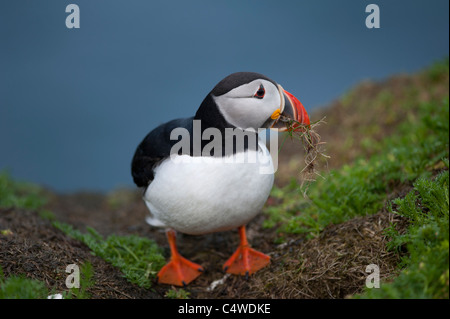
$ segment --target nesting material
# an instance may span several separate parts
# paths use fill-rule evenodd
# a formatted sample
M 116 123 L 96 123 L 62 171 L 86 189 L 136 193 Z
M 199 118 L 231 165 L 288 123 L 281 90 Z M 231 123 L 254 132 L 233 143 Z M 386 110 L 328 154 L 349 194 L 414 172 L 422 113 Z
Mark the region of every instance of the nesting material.
M 306 125 L 287 117 L 282 116 L 279 120 L 286 124 L 287 132 L 286 138 L 288 137 L 299 140 L 303 145 L 305 152 L 305 167 L 300 171 L 301 187 L 303 194 L 306 197 L 307 190 L 310 183 L 316 181 L 317 176 L 324 177 L 319 174 L 318 167 L 320 167 L 320 163 L 326 163 L 330 156 L 326 155 L 323 147 L 325 143 L 321 141 L 321 136 L 314 130 L 321 124 L 326 124 L 325 117 L 318 121 L 314 122 L 309 125 Z

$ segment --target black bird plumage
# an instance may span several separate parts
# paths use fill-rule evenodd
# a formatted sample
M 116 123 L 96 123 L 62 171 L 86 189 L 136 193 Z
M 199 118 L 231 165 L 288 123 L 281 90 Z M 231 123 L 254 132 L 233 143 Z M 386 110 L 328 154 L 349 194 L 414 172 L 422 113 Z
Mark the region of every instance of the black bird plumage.
M 154 168 L 163 160 L 170 156 L 170 152 L 172 148 L 179 140 L 170 140 L 170 134 L 172 130 L 179 127 L 187 129 L 190 135 L 191 140 L 189 152 L 184 155 L 197 156 L 202 154 L 193 154 L 193 120 L 201 120 L 201 134 L 206 128 L 213 127 L 220 130 L 222 137 L 222 146 L 225 146 L 225 128 L 231 128 L 236 129 L 232 124 L 228 123 L 220 112 L 212 96 L 220 96 L 241 85 L 252 82 L 256 79 L 264 79 L 276 84 L 274 81 L 261 74 L 253 72 L 238 72 L 230 75 L 225 78 L 218 83 L 205 98 L 198 109 L 194 117 L 172 120 L 157 127 L 148 134 L 137 147 L 132 162 L 131 169 L 134 182 L 139 187 L 147 187 L 150 182 L 154 179 Z M 247 150 L 249 146 L 248 137 L 245 141 L 243 150 Z M 208 140 L 202 140 L 201 145 L 201 149 L 210 142 Z M 233 147 L 233 153 L 240 151 Z M 229 155 L 222 151 L 222 156 Z M 251 133 L 246 132 L 247 136 Z M 212 153 L 211 156 L 216 155 Z

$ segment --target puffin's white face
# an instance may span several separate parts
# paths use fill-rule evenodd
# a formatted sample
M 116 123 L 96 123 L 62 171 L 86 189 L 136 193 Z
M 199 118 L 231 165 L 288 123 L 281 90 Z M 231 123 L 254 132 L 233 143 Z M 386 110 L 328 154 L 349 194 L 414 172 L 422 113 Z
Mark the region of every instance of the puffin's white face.
M 227 122 L 237 127 L 245 130 L 251 128 L 255 130 L 259 128 L 270 127 L 276 119 L 275 115 L 282 112 L 282 99 L 280 93 L 279 88 L 271 82 L 263 79 L 257 79 L 246 84 L 239 86 L 220 96 L 213 96 L 219 110 L 222 114 Z

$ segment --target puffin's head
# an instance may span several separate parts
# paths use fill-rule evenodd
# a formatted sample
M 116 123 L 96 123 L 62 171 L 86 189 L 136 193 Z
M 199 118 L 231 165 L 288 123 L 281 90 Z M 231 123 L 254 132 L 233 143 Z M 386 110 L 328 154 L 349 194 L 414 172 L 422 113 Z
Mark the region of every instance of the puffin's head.
M 310 124 L 309 116 L 300 101 L 290 93 L 286 91 L 278 84 L 274 81 L 259 73 L 247 72 L 238 72 L 230 75 L 225 78 L 217 84 L 210 94 L 221 114 L 228 123 L 238 128 L 244 129 L 273 128 L 283 131 L 287 130 L 285 123 L 278 120 L 282 117 L 291 119 L 306 125 Z

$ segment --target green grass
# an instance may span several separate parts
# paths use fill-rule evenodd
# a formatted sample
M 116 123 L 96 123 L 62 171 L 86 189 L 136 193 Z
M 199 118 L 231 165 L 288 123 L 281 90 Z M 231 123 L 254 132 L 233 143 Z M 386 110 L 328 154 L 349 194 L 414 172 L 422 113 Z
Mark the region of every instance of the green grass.
M 49 294 L 48 290 L 44 283 L 44 282 L 27 278 L 23 275 L 19 276 L 11 276 L 6 279 L 0 266 L 0 299 L 46 299 Z
M 34 210 L 36 210 L 42 207 L 46 202 L 45 196 L 43 196 L 42 189 L 38 186 L 31 183 L 14 181 L 7 172 L 3 171 L 4 172 L 0 172 L 0 207 L 5 208 L 9 208 L 13 207 Z
M 90 299 L 91 295 L 87 290 L 95 285 L 94 276 L 94 268 L 90 262 L 86 262 L 80 266 L 80 271 L 79 286 L 77 289 L 76 287 L 70 288 L 69 292 L 65 294 L 64 299 Z
M 49 291 L 44 282 L 44 281 L 27 278 L 24 274 L 18 275 L 13 275 L 7 278 L 5 276 L 0 266 L 0 299 L 46 299 L 51 295 L 55 294 L 54 290 Z M 80 284 L 79 288 L 72 288 L 68 291 L 61 292 L 63 299 L 88 299 L 92 296 L 88 293 L 88 289 L 95 284 L 93 277 L 94 271 L 92 266 L 89 262 L 82 264 L 80 271 Z
M 432 64 L 425 72 L 428 77 L 432 83 L 435 83 L 441 81 L 444 76 L 449 74 L 449 58 L 447 57 L 442 60 L 443 61 L 438 61 Z
M 442 158 L 448 158 L 449 130 L 449 102 L 447 97 L 444 101 L 419 105 L 418 116 L 404 122 L 399 129 L 400 133 L 385 139 L 377 145 L 382 151 L 368 158 L 360 158 L 353 163 L 333 171 L 309 186 L 308 193 L 309 200 L 302 198 L 300 188 L 295 182 L 283 189 L 273 189 L 272 196 L 282 200 L 282 204 L 278 206 L 267 207 L 265 211 L 268 217 L 264 224 L 265 228 L 277 226 L 280 233 L 304 233 L 311 237 L 317 235 L 323 228 L 332 223 L 337 224 L 357 216 L 362 216 L 378 212 L 386 203 L 388 195 L 398 186 L 404 184 L 412 184 L 417 178 L 430 176 L 433 167 L 442 167 Z
M 189 299 L 190 294 L 191 293 L 181 288 L 174 288 L 174 287 L 170 289 L 165 293 L 165 297 L 171 299 Z
M 125 236 L 119 236 L 113 235 L 109 236 L 105 239 L 97 232 L 92 228 L 88 228 L 88 233 L 83 233 L 75 229 L 71 225 L 55 221 L 53 225 L 64 232 L 71 237 L 83 242 L 91 249 L 94 254 L 102 258 L 121 270 L 125 277 L 131 282 L 145 288 L 150 288 L 152 279 L 156 276 L 158 270 L 164 265 L 165 261 L 161 249 L 155 242 L 149 239 L 133 235 Z
M 391 211 L 409 219 L 409 226 L 406 233 L 400 235 L 393 227 L 386 232 L 391 240 L 388 246 L 392 249 L 398 249 L 406 246 L 409 254 L 403 258 L 401 265 L 403 269 L 399 276 L 391 283 L 381 283 L 380 289 L 366 289 L 365 293 L 357 298 L 449 298 L 449 170 L 441 173 L 434 179 L 419 178 L 414 184 L 414 189 L 405 197 L 394 200 Z M 448 159 L 446 165 L 448 170 Z

